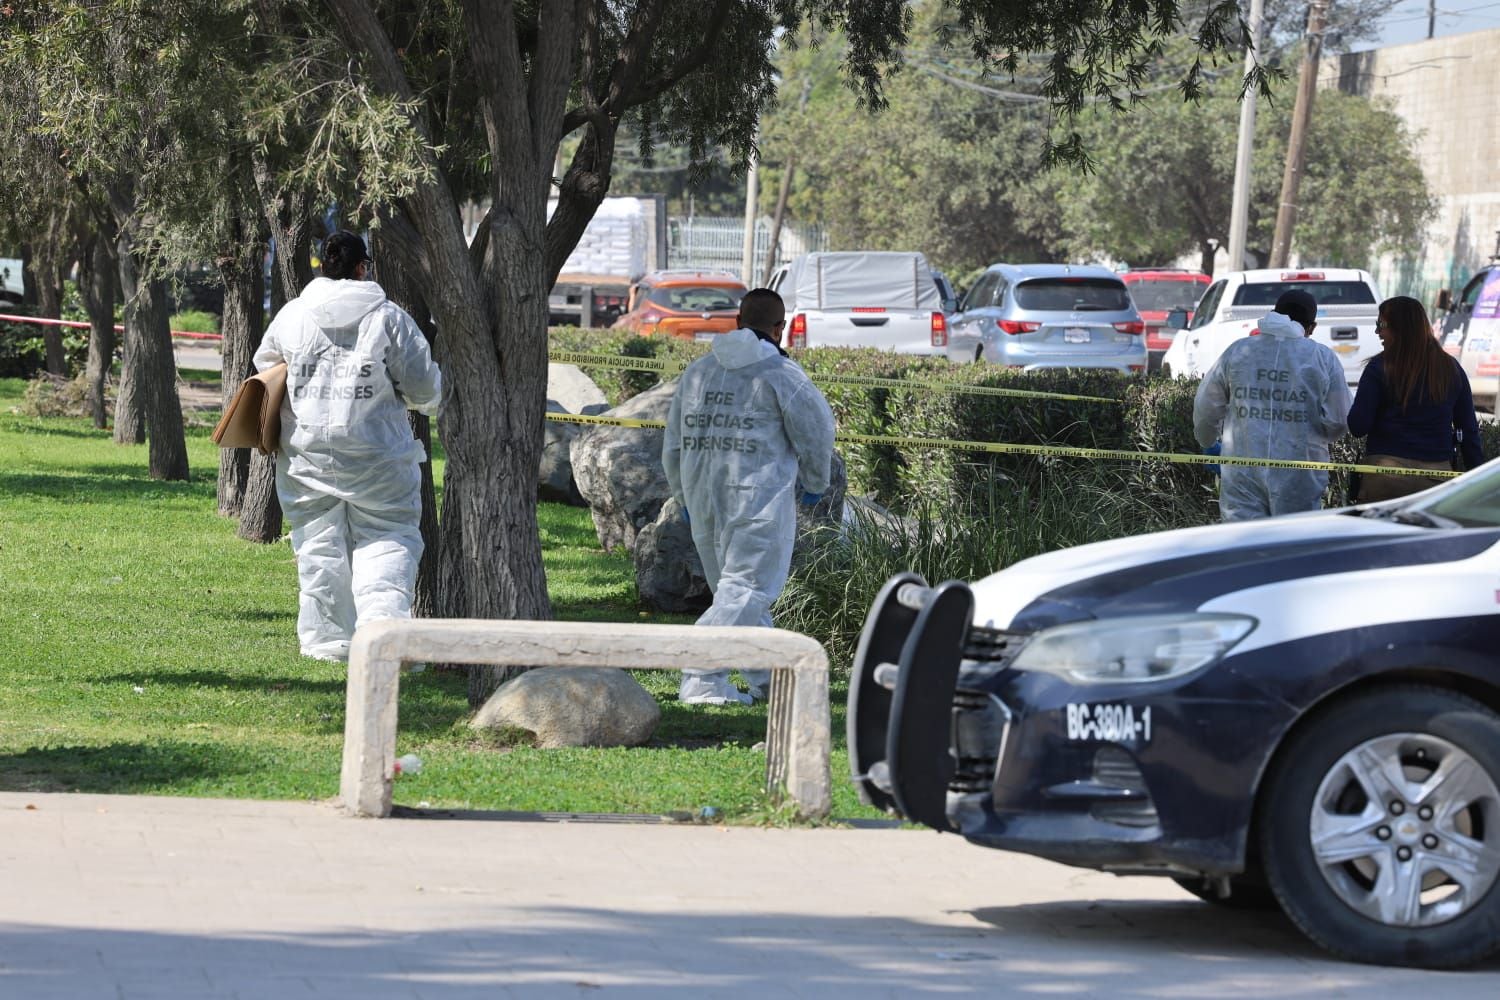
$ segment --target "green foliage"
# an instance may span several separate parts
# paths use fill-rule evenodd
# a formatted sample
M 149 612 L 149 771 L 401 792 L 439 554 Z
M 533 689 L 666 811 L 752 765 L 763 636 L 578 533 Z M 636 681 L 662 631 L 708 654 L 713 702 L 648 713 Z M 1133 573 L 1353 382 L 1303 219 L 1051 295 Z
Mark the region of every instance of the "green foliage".
M 173 314 L 170 318 L 169 325 L 173 331 L 204 333 L 219 333 L 220 318 L 215 314 L 199 310 L 189 310 Z
M 1135 104 L 1128 116 L 1095 111 L 1080 118 L 1080 129 L 1095 161 L 1095 172 L 1068 178 L 1061 189 L 1066 243 L 1076 258 L 1102 254 L 1137 265 L 1160 264 L 1228 242 L 1239 104 L 1237 77 L 1226 73 L 1209 85 L 1201 101 L 1189 104 L 1171 92 L 1153 93 Z M 1417 138 L 1388 105 L 1332 90 L 1318 92 L 1310 125 L 1294 248 L 1304 261 L 1362 267 L 1380 253 L 1420 244 L 1421 234 L 1435 208 L 1416 157 Z M 1290 128 L 1291 100 L 1260 103 L 1257 115 L 1249 219 L 1249 247 L 1270 248 Z M 1169 59 L 1161 75 L 1172 76 Z
M 29 379 L 46 370 L 46 353 L 41 326 L 29 323 L 0 321 L 0 378 L 14 378 Z M 68 374 L 80 372 L 87 361 L 88 343 L 88 330 L 64 327 L 63 332 L 64 361 Z M 10 315 L 30 315 L 28 307 L 6 305 L 5 310 Z
M 1034 473 L 1019 480 L 993 481 L 992 487 L 963 503 L 942 495 L 915 502 L 903 518 L 857 506 L 844 533 L 829 532 L 796 567 L 775 611 L 778 625 L 814 636 L 823 642 L 837 671 L 848 670 L 869 603 L 884 582 L 897 572 L 916 571 L 931 583 L 952 579 L 978 580 L 1026 558 L 1065 547 L 1153 531 L 1205 523 L 1211 518 L 1171 496 L 1140 491 L 1129 469 L 1116 465 L 1064 465 L 1038 462 Z

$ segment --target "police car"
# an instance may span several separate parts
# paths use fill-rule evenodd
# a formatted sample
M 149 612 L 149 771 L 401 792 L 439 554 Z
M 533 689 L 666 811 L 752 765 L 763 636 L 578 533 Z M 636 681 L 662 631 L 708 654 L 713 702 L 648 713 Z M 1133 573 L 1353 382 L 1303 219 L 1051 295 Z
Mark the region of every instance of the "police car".
M 1391 503 L 1126 538 L 1038 556 L 973 584 L 950 582 L 934 587 L 912 573 L 888 580 L 870 610 L 853 665 L 848 718 L 852 775 L 865 801 L 939 830 L 957 832 L 974 843 L 1115 873 L 1171 875 L 1194 894 L 1229 906 L 1277 903 L 1310 938 L 1340 956 L 1362 961 L 1436 967 L 1471 963 L 1500 950 L 1500 474 L 1498 461 L 1435 488 Z

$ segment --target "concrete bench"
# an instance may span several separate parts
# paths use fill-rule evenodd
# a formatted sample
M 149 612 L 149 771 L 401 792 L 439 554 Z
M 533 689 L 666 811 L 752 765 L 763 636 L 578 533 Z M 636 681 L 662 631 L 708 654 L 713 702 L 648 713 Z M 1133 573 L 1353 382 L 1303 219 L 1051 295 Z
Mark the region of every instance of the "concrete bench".
M 382 817 L 390 814 L 397 728 L 397 695 L 401 666 L 423 662 L 548 667 L 577 667 L 684 670 L 725 667 L 772 670 L 767 739 L 767 787 L 774 799 L 789 796 L 806 818 L 826 817 L 831 805 L 828 660 L 819 642 L 799 633 L 769 628 L 457 619 L 413 619 L 379 622 L 360 628 L 353 639 L 348 669 L 346 727 L 341 776 L 341 800 L 345 808 L 357 815 Z

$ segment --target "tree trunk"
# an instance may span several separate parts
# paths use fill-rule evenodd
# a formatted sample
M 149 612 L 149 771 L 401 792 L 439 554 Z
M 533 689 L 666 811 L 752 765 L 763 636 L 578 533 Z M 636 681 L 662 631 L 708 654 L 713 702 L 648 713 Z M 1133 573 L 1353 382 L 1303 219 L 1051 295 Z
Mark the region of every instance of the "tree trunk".
M 124 325 L 129 339 L 133 339 L 136 357 L 132 372 L 136 382 L 135 389 L 144 413 L 149 452 L 148 467 L 151 479 L 187 481 L 189 473 L 181 406 L 176 383 L 176 370 L 169 327 L 170 311 L 168 292 L 165 282 L 145 276 L 146 264 L 133 253 L 123 251 L 120 255 L 121 286 L 125 301 Z M 130 240 L 134 219 L 122 223 L 122 240 Z
M 254 159 L 253 170 L 272 244 L 271 316 L 289 300 L 296 297 L 313 277 L 310 258 L 311 224 L 309 209 L 311 198 L 306 192 L 292 192 L 276 187 L 273 172 L 259 156 Z M 240 511 L 239 538 L 255 542 L 272 544 L 280 539 L 283 526 L 283 514 L 275 488 L 275 458 L 252 452 Z
M 58 320 L 61 316 L 62 302 L 61 273 L 65 254 L 66 214 L 65 210 L 54 207 L 48 214 L 44 239 L 33 247 L 34 255 L 31 263 L 34 273 L 38 316 Z M 62 328 L 54 325 L 46 325 L 41 327 L 48 373 L 63 378 L 67 373 Z
M 121 375 L 116 397 L 114 440 L 117 444 L 143 444 L 146 440 L 146 424 L 143 404 L 145 379 L 141 371 L 143 353 L 139 344 L 139 328 L 127 321 L 120 340 L 121 356 Z M 121 230 L 117 235 L 115 258 L 120 280 L 118 287 L 123 297 L 128 301 L 131 291 L 125 280 L 126 261 L 132 256 L 131 238 Z
M 1216 247 L 1214 243 L 1205 241 L 1200 244 L 1200 270 L 1205 274 L 1210 276 L 1214 274 Z
M 502 214 L 493 227 L 485 276 L 493 311 L 486 324 L 492 335 L 466 338 L 452 363 L 455 399 L 461 401 L 462 422 L 443 417 L 442 434 L 446 457 L 444 486 L 443 559 L 457 566 L 442 573 L 443 584 L 461 588 L 442 595 L 443 614 L 463 617 L 551 619 L 537 520 L 537 478 L 544 428 L 547 346 L 548 283 L 546 260 L 534 250 L 543 242 L 544 205 L 526 206 Z M 480 705 L 517 670 L 479 665 L 469 670 L 469 704 Z M 486 352 L 488 365 L 467 355 Z M 445 343 L 450 324 L 442 323 Z
M 115 257 L 113 232 L 97 232 L 89 239 L 79 259 L 79 289 L 90 319 L 89 347 L 86 374 L 89 410 L 95 427 L 102 430 L 108 426 L 109 416 L 106 390 L 116 349 L 114 318 L 118 266 Z
M 246 227 L 242 219 L 232 222 L 233 243 L 216 262 L 225 287 L 224 309 L 222 323 L 222 404 L 225 409 L 244 380 L 253 373 L 252 357 L 261 340 L 264 327 L 264 243 L 255 237 L 259 226 Z M 251 464 L 251 450 L 243 448 L 221 449 L 217 488 L 218 511 L 221 516 L 238 518 L 243 505 Z

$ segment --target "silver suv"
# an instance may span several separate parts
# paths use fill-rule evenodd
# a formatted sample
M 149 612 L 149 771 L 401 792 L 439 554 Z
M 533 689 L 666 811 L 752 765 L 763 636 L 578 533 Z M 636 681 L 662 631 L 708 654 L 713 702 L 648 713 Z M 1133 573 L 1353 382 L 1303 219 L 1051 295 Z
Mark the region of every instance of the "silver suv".
M 948 358 L 955 363 L 986 361 L 1024 370 L 1065 367 L 1110 369 L 1126 373 L 1144 373 L 1147 363 L 1144 323 L 1116 272 L 1099 266 L 1052 264 L 1009 265 L 993 264 L 969 290 L 949 324 Z

